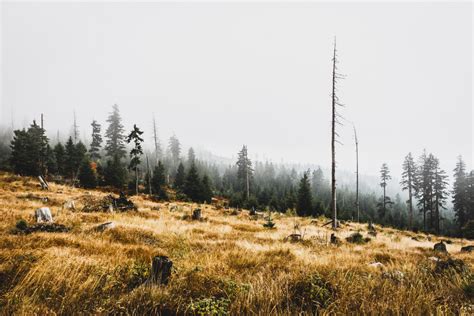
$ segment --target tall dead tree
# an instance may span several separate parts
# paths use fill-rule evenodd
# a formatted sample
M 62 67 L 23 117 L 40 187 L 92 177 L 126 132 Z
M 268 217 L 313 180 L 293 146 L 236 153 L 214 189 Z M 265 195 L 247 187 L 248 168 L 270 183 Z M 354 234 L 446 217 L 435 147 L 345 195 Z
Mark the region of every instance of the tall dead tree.
M 360 222 L 360 217 L 359 198 L 359 177 L 358 158 L 358 141 L 357 132 L 355 126 L 353 125 L 354 132 L 354 136 L 356 152 L 356 200 L 355 204 L 357 213 L 357 222 Z
M 155 150 L 155 164 L 157 165 L 159 160 L 161 157 L 161 147 L 158 139 L 156 123 L 155 117 L 153 114 L 153 134 Z
M 332 80 L 332 105 L 331 144 L 332 159 L 331 174 L 331 188 L 332 196 L 331 200 L 332 220 L 332 228 L 335 229 L 337 228 L 337 210 L 336 187 L 336 143 L 341 143 L 335 138 L 340 137 L 336 131 L 336 124 L 342 125 L 338 118 L 342 118 L 337 109 L 338 106 L 343 106 L 339 101 L 339 99 L 336 93 L 338 88 L 336 87 L 338 79 L 343 79 L 343 76 L 337 73 L 337 65 L 338 61 L 337 59 L 336 38 L 334 41 L 333 59 Z
M 73 114 L 74 116 L 73 129 L 73 133 L 74 143 L 77 143 L 78 136 L 79 132 L 76 118 L 76 114 L 74 110 Z

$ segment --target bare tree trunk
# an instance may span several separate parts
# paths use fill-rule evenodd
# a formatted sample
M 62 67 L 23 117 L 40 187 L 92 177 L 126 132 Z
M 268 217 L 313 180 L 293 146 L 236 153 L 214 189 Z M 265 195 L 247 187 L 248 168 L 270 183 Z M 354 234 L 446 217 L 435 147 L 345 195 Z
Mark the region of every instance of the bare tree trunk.
M 331 145 L 332 158 L 331 173 L 331 187 L 332 197 L 331 201 L 332 217 L 332 228 L 335 229 L 337 228 L 337 217 L 336 194 L 336 184 L 335 173 L 336 165 L 335 156 L 336 158 L 335 151 L 335 142 L 336 132 L 335 128 L 336 120 L 336 97 L 335 93 L 336 89 L 335 87 L 336 83 L 336 40 L 334 43 L 333 60 L 332 83 L 332 122 Z
M 136 182 L 136 195 L 138 195 L 138 168 L 135 168 Z
M 151 178 L 151 171 L 149 165 L 149 160 L 147 154 L 146 156 L 147 170 L 148 180 L 149 194 L 152 195 Z
M 246 192 L 247 200 L 249 200 L 249 177 L 248 164 L 246 167 Z
M 359 177 L 358 158 L 358 141 L 357 134 L 355 126 L 354 127 L 354 132 L 356 151 L 356 204 L 357 218 L 357 222 L 360 222 L 360 217 L 359 198 Z
M 409 206 L 409 229 L 412 229 L 413 227 L 413 208 L 412 197 L 412 193 L 411 172 L 408 172 L 408 180 Z
M 154 138 L 155 154 L 155 164 L 158 164 L 159 158 L 159 152 L 158 154 L 159 149 L 158 146 L 159 148 L 157 133 L 157 131 L 155 118 L 153 115 L 153 134 Z

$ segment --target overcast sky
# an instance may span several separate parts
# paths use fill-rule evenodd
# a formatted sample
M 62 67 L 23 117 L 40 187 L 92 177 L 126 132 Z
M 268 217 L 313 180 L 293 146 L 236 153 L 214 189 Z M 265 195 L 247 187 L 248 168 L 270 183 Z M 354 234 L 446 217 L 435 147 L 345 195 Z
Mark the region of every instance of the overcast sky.
M 1 2 L 2 88 L 0 122 L 4 125 L 24 126 L 44 112 L 46 129 L 54 135 L 58 129 L 63 136 L 69 133 L 75 109 L 82 134 L 90 134 L 90 120 L 96 119 L 103 123 L 113 104 L 119 105 L 127 131 L 135 122 L 145 130 L 146 142 L 151 146 L 152 113 L 156 115 L 160 136 L 165 142 L 174 131 L 184 145 L 207 149 L 220 156 L 233 157 L 245 142 L 252 156 L 279 161 L 330 165 L 330 121 L 331 59 L 333 40 L 337 36 L 340 71 L 348 77 L 340 83 L 340 99 L 347 106 L 340 111 L 348 121 L 340 130 L 342 146 L 338 147 L 339 167 L 350 170 L 354 167 L 353 121 L 358 129 L 360 145 L 360 168 L 362 173 L 377 174 L 381 164 L 387 162 L 397 177 L 404 157 L 410 150 L 418 156 L 424 148 L 438 156 L 450 175 L 457 156 L 462 154 L 471 168 L 473 154 L 472 65 L 473 47 L 472 3 L 374 3 L 331 4 L 319 3 L 179 3 L 17 3 Z

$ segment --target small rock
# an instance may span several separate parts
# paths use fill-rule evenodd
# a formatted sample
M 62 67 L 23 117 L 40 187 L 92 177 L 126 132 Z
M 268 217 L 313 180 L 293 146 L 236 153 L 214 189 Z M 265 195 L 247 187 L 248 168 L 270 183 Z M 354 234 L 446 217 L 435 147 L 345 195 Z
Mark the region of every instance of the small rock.
M 385 267 L 384 264 L 383 264 L 380 262 L 373 262 L 368 264 L 369 267 L 378 268 L 383 268 Z
M 98 225 L 95 229 L 98 231 L 102 231 L 100 232 L 104 231 L 108 229 L 112 229 L 116 227 L 116 224 L 113 222 L 108 222 Z
M 445 244 L 441 241 L 441 242 L 435 244 L 434 247 L 434 251 L 443 252 L 443 253 L 447 253 L 447 249 Z
M 437 262 L 441 259 L 440 258 L 432 256 L 433 257 L 430 257 L 427 259 L 435 262 Z
M 461 248 L 461 252 L 473 252 L 474 250 L 474 245 L 467 245 L 469 246 L 465 246 Z
M 39 223 L 45 222 L 52 223 L 53 221 L 51 211 L 48 207 L 42 207 L 35 210 L 35 218 L 38 224 Z
M 382 273 L 382 277 L 393 280 L 394 281 L 398 283 L 402 283 L 404 279 L 404 273 L 398 270 L 393 270 L 395 271 L 384 272 Z
M 63 208 L 68 209 L 76 210 L 75 209 L 75 205 L 74 200 L 69 200 L 65 202 L 63 206 Z

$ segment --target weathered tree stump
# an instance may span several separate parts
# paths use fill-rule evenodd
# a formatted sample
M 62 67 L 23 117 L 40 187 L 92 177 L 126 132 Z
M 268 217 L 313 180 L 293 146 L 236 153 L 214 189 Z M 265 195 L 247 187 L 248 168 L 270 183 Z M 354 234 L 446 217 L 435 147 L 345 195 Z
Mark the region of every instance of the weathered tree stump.
M 192 216 L 192 220 L 201 220 L 201 217 L 202 213 L 200 208 L 198 208 L 194 210 Z
M 42 176 L 38 176 L 38 179 L 40 183 L 42 189 L 45 190 L 49 190 L 49 187 L 47 183 Z
M 447 253 L 447 249 L 445 244 L 441 241 L 441 242 L 435 244 L 434 247 L 434 251 L 443 252 L 443 253 Z
M 333 233 L 332 233 L 330 237 L 330 243 L 335 245 L 339 245 L 340 243 L 340 241 L 338 237 Z
M 168 257 L 164 256 L 155 256 L 152 261 L 152 265 L 149 278 L 146 280 L 145 285 L 151 286 L 152 285 L 167 285 L 171 275 L 171 271 L 173 263 Z
M 255 216 L 256 214 L 255 208 L 253 206 L 252 208 L 249 212 L 250 217 L 251 216 Z
M 37 222 L 38 223 L 47 222 L 51 223 L 53 222 L 53 218 L 50 209 L 47 207 L 42 207 L 35 210 L 35 218 Z

